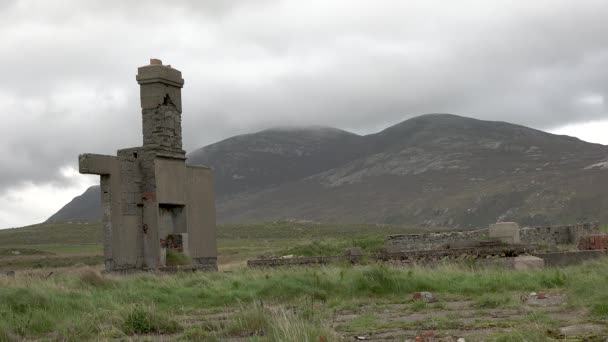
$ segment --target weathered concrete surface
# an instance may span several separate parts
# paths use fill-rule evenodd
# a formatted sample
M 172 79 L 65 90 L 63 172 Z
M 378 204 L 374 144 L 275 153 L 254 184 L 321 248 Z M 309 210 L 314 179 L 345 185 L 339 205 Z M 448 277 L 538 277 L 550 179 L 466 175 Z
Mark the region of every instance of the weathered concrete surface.
M 544 267 L 545 263 L 543 259 L 535 256 L 525 255 L 521 255 L 514 257 L 508 257 L 485 259 L 480 259 L 476 260 L 476 264 L 480 266 L 486 267 L 490 266 L 499 267 L 503 267 L 508 269 L 521 270 L 540 269 Z
M 185 164 L 185 152 L 182 147 L 181 115 L 182 111 L 181 92 L 184 83 L 180 71 L 164 65 L 158 60 L 151 60 L 151 64 L 138 69 L 137 81 L 140 85 L 143 131 L 143 146 L 119 150 L 116 156 L 84 154 L 79 157 L 80 173 L 100 174 L 103 216 L 105 268 L 109 271 L 139 269 L 170 270 L 166 266 L 166 250 L 173 247 L 166 244 L 168 237 L 177 234 L 182 234 L 184 246 L 179 247 L 180 251 L 190 256 L 193 261 L 192 267 L 171 268 L 171 270 L 188 269 L 217 269 L 217 251 L 215 237 L 215 209 L 211 170 L 203 167 L 192 167 Z
M 489 239 L 496 239 L 505 243 L 512 244 L 517 244 L 521 242 L 520 237 L 518 224 L 514 222 L 502 222 L 490 225 L 489 230 Z
M 608 332 L 605 326 L 600 325 L 591 323 L 585 323 L 583 324 L 578 324 L 560 328 L 559 331 L 560 337 L 567 338 L 572 338 L 576 337 L 585 340 L 590 340 L 601 337 L 603 338 L 607 337 Z

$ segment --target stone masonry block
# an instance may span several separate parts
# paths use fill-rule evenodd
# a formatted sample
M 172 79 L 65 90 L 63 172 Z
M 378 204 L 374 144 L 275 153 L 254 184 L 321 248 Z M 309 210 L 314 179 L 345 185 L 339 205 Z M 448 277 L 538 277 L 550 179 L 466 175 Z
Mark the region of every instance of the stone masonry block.
M 489 238 L 498 240 L 505 243 L 512 244 L 519 244 L 520 240 L 519 227 L 517 223 L 513 222 L 502 222 L 490 225 L 489 230 Z

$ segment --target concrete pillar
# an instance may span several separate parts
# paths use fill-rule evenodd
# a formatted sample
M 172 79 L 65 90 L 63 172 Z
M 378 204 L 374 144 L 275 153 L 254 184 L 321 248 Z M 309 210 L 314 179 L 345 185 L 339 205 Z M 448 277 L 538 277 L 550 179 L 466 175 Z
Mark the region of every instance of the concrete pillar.
M 102 218 L 103 240 L 104 263 L 106 271 L 111 271 L 113 268 L 113 262 L 112 243 L 113 239 L 111 213 L 112 215 L 111 200 L 111 175 L 100 175 L 100 182 L 101 202 L 102 210 Z

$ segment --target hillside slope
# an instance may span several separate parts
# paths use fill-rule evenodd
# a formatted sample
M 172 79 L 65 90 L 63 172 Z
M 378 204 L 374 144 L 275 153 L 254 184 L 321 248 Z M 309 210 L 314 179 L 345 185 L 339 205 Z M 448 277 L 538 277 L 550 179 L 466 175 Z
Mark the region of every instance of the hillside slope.
M 559 136 L 513 124 L 478 120 L 447 114 L 428 114 L 408 120 L 375 134 L 361 136 L 330 128 L 319 128 L 270 130 L 236 137 L 202 148 L 189 155 L 189 163 L 209 165 L 214 168 L 217 193 L 218 221 L 232 223 L 295 219 L 340 223 L 383 223 L 431 226 L 476 227 L 500 220 L 513 220 L 525 224 L 539 224 L 608 219 L 608 197 L 603 194 L 608 186 L 608 147 L 565 136 Z M 60 211 L 55 217 L 71 217 Z
M 194 165 L 207 165 L 212 166 L 214 170 L 215 189 L 219 197 L 248 190 L 261 189 L 300 179 L 338 166 L 364 154 L 361 136 L 338 129 L 325 127 L 309 127 L 307 128 L 293 128 L 271 129 L 251 134 L 236 136 L 194 151 L 188 155 L 188 163 Z
M 87 221 L 101 221 L 101 199 L 99 186 L 92 186 L 86 190 L 83 194 L 74 198 L 57 212 L 48 218 L 47 222 Z

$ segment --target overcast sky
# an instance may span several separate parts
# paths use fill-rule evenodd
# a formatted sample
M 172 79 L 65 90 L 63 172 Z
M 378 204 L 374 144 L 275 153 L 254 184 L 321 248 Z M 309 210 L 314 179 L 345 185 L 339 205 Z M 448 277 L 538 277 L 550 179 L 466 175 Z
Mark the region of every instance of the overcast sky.
M 231 136 L 275 126 L 296 125 L 327 125 L 362 133 L 375 132 L 390 125 L 423 113 L 444 112 L 484 119 L 508 121 L 558 133 L 578 136 L 584 140 L 608 144 L 606 105 L 608 87 L 608 1 L 563 1 L 557 0 L 481 1 L 233 0 L 162 1 L 0 0 L 0 75 L 0 118 L 0 228 L 24 225 L 42 221 L 97 180 L 97 176 L 80 176 L 76 171 L 78 153 L 86 152 L 113 154 L 119 148 L 141 145 L 141 129 L 136 68 L 156 57 L 182 71 L 185 79 L 183 124 L 185 147 L 188 151 Z

